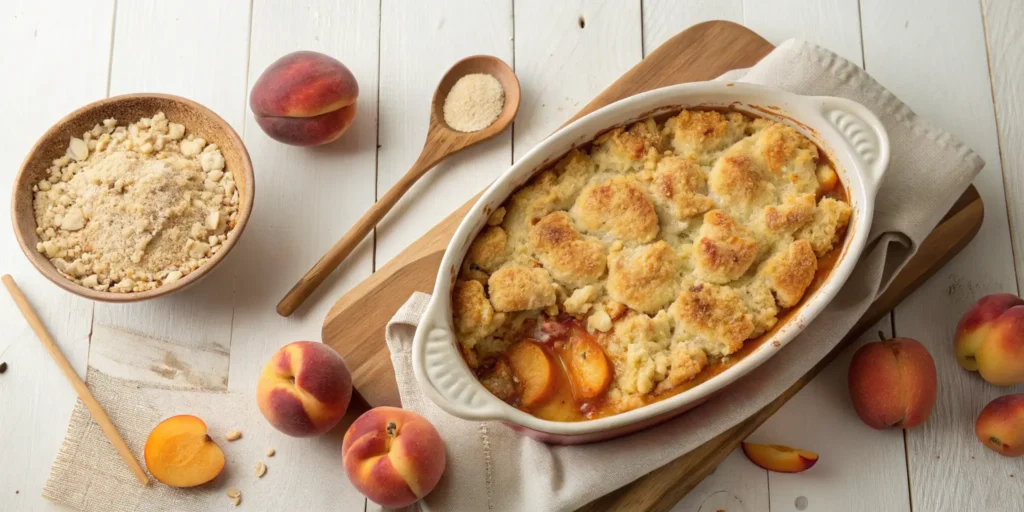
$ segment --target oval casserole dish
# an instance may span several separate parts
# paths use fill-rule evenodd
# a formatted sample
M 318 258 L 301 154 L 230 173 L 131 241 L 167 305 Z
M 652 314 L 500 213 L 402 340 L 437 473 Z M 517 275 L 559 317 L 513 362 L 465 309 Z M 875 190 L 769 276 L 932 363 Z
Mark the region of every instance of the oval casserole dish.
M 462 221 L 444 255 L 429 304 L 415 332 L 412 355 L 415 376 L 422 389 L 441 409 L 466 420 L 498 420 L 524 434 L 549 443 L 574 444 L 603 440 L 647 428 L 689 410 L 766 361 L 802 331 L 835 296 L 847 280 L 867 242 L 871 224 L 875 196 L 889 161 L 889 141 L 882 123 L 864 106 L 843 98 L 803 96 L 763 86 L 728 82 L 705 82 L 676 85 L 643 93 L 615 102 L 577 120 L 538 144 L 491 185 Z M 687 390 L 660 401 L 614 415 L 586 421 L 562 422 L 541 419 L 518 409 L 495 397 L 481 384 L 460 355 L 452 323 L 451 292 L 458 270 L 471 242 L 487 222 L 488 216 L 525 182 L 572 149 L 588 143 L 607 130 L 646 118 L 690 108 L 725 108 L 789 125 L 814 142 L 833 164 L 854 211 L 836 263 L 826 281 L 801 301 L 758 347 L 724 371 Z

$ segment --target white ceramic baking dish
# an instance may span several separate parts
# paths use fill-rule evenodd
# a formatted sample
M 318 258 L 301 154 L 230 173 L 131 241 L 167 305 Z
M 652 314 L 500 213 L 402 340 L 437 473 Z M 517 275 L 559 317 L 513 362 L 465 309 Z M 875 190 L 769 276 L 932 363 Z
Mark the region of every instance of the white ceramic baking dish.
M 614 437 L 654 425 L 692 408 L 770 358 L 806 327 L 838 292 L 854 268 L 869 235 L 875 196 L 889 161 L 889 141 L 882 123 L 864 106 L 843 98 L 802 96 L 767 87 L 744 83 L 704 82 L 672 86 L 644 93 L 613 103 L 570 124 L 538 144 L 491 185 L 459 226 L 442 260 L 431 301 L 415 333 L 412 356 L 415 377 L 426 394 L 445 411 L 468 420 L 498 420 L 523 433 L 547 442 L 566 444 L 589 442 Z M 541 419 L 514 408 L 492 395 L 480 384 L 460 354 L 452 326 L 451 289 L 467 249 L 492 212 L 530 178 L 573 148 L 587 143 L 606 130 L 650 116 L 691 107 L 724 107 L 789 124 L 814 141 L 835 166 L 854 211 L 841 254 L 826 281 L 803 301 L 782 326 L 752 352 L 721 373 L 688 390 L 637 409 L 604 418 L 578 422 L 558 422 Z

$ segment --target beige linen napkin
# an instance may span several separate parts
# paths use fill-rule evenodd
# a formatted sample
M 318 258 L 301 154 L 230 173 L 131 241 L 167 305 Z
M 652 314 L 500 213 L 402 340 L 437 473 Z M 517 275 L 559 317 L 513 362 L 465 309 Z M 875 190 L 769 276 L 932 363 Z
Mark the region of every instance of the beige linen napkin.
M 387 342 L 396 371 L 403 407 L 424 415 L 436 426 L 447 444 L 448 466 L 441 483 L 420 505 L 425 509 L 451 511 L 491 510 L 508 511 L 572 510 L 630 482 L 692 450 L 761 409 L 824 357 L 840 340 L 903 265 L 984 165 L 983 159 L 947 133 L 918 118 L 910 109 L 857 66 L 829 51 L 806 42 L 788 40 L 746 73 L 730 74 L 727 79 L 769 85 L 801 94 L 841 96 L 859 102 L 873 111 L 885 124 L 892 147 L 892 160 L 876 202 L 870 241 L 845 287 L 805 332 L 767 362 L 700 407 L 657 427 L 636 434 L 596 444 L 577 446 L 550 446 L 519 435 L 499 423 L 463 421 L 442 411 L 420 392 L 413 375 L 410 352 L 414 329 L 427 303 L 428 295 L 415 294 L 388 324 Z

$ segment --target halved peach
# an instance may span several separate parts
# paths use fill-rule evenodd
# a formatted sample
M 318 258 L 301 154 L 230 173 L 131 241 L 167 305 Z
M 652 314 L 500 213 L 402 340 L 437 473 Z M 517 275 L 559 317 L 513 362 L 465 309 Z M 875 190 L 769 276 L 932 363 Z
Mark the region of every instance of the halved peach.
M 525 340 L 512 345 L 507 352 L 508 362 L 520 384 L 522 405 L 528 407 L 534 406 L 541 403 L 550 397 L 555 387 L 555 369 L 550 358 L 543 348 L 535 341 Z
M 574 329 L 567 350 L 564 354 L 568 356 L 566 363 L 572 381 L 574 393 L 577 399 L 589 399 L 597 397 L 606 391 L 612 380 L 612 368 L 601 346 L 584 329 Z
M 209 482 L 219 475 L 224 468 L 225 460 L 222 450 L 207 433 L 207 425 L 198 417 L 186 415 L 180 415 L 166 419 L 156 426 L 150 434 L 144 446 L 144 457 L 148 470 L 158 481 L 173 487 L 193 487 Z
M 762 468 L 772 471 L 786 473 L 798 473 L 813 467 L 819 457 L 817 453 L 805 450 L 797 449 L 782 445 L 772 444 L 757 444 L 744 441 L 742 447 L 744 453 L 753 463 Z

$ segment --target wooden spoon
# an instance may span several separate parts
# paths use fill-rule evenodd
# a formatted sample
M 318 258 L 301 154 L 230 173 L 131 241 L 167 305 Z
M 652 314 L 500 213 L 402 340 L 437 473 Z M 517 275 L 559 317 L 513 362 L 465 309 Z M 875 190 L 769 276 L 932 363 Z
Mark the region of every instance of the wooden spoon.
M 281 316 L 290 316 L 347 256 L 411 187 L 415 182 L 446 157 L 497 135 L 510 125 L 517 113 L 520 100 L 520 87 L 517 77 L 509 66 L 494 56 L 478 55 L 465 58 L 456 63 L 448 70 L 439 83 L 432 98 L 428 131 L 423 149 L 416 161 L 405 175 L 359 219 L 346 235 L 333 245 L 329 250 L 289 291 L 278 304 L 276 310 Z M 484 129 L 474 132 L 460 132 L 453 129 L 445 122 L 443 112 L 444 102 L 453 85 L 464 76 L 477 73 L 489 74 L 499 81 L 504 90 L 504 106 L 496 121 Z

